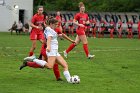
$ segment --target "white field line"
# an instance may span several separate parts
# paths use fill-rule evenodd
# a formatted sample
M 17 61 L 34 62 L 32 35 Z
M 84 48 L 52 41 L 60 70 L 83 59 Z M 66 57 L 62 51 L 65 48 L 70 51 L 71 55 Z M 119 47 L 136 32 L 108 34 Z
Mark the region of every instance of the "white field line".
M 140 48 L 130 48 L 120 47 L 114 48 L 116 47 L 112 48 L 114 47 L 109 48 L 108 46 L 108 48 L 104 48 L 98 49 L 88 50 L 91 52 L 108 52 L 121 51 L 140 51 Z M 31 47 L 0 47 L 0 49 L 4 49 L 2 48 L 8 49 L 12 49 L 19 48 L 23 50 L 23 49 L 27 49 Z M 69 53 L 73 53 L 73 54 L 77 53 L 76 50 L 73 50 Z M 24 54 L 19 53 L 17 55 L 23 56 L 24 55 L 26 56 L 28 54 Z M 62 54 L 63 54 L 63 51 L 58 52 Z M 81 51 L 77 51 L 80 52 L 84 52 L 82 49 Z M 7 55 L 10 56 L 14 56 L 12 55 Z
M 140 50 L 140 48 L 133 48 L 119 47 L 97 47 L 91 51 L 114 51 L 125 50 L 123 51 L 128 50 L 128 51 L 131 50 L 129 51 L 134 50 Z M 22 49 L 26 48 L 24 49 L 29 48 L 31 47 L 0 47 L 0 49 L 14 49 L 18 48 Z M 97 48 L 99 49 L 96 49 Z
M 14 48 L 12 49 L 19 48 L 23 48 L 21 49 L 26 48 L 31 48 L 29 47 L 0 47 L 0 49 L 10 49 Z
M 89 50 L 91 53 L 91 51 L 94 52 L 104 52 L 104 51 L 106 52 L 109 51 L 107 52 L 111 51 L 109 52 L 118 51 L 140 51 L 140 48 L 132 49 L 119 49 L 115 48 L 117 49 L 99 49 Z M 71 53 L 76 53 L 76 51 L 71 51 Z M 77 51 L 80 52 L 85 52 L 83 51 Z M 58 53 L 62 53 L 64 52 L 60 52 Z

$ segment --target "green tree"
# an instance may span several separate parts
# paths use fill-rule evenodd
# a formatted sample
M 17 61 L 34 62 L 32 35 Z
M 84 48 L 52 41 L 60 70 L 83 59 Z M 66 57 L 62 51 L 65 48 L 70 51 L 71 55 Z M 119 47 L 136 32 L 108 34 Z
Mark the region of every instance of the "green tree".
M 61 11 L 59 10 L 64 11 L 76 11 L 80 10 L 78 8 L 78 4 L 80 1 L 84 2 L 85 6 L 86 6 L 86 10 L 89 12 L 95 12 L 93 11 L 102 12 L 140 12 L 140 0 L 34 0 L 34 10 L 36 10 L 36 8 L 38 5 L 42 5 L 49 11 L 57 11 L 57 10 Z

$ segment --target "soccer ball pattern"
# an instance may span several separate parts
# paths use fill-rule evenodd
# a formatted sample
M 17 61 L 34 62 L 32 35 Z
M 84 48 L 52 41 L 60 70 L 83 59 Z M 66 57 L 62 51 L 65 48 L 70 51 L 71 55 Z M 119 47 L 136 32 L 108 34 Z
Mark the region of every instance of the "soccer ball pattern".
M 74 84 L 79 84 L 80 83 L 80 79 L 79 76 L 75 75 L 71 77 L 70 82 Z

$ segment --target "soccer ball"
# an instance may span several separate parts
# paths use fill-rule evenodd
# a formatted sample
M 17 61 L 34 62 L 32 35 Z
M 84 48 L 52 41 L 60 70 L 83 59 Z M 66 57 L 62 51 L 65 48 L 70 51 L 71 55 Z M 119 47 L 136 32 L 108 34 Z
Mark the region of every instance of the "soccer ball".
M 78 75 L 75 75 L 71 77 L 70 82 L 74 84 L 79 84 L 80 83 L 80 79 Z

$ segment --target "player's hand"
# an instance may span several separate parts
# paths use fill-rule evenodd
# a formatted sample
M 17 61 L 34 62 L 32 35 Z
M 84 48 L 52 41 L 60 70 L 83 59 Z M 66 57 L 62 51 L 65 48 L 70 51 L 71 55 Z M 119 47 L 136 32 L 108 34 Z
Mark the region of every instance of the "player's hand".
M 73 39 L 71 42 L 76 44 L 76 43 Z
M 86 27 L 82 24 L 77 25 L 79 26 L 82 27 Z
M 38 26 L 35 28 L 42 30 L 43 30 L 43 27 L 42 26 Z
M 40 28 L 38 29 L 43 30 L 43 27 L 41 26 L 38 27 Z
M 46 50 L 48 52 L 50 52 L 51 48 L 49 47 L 47 47 Z
M 88 22 L 87 20 L 85 24 L 90 24 L 89 20 Z

